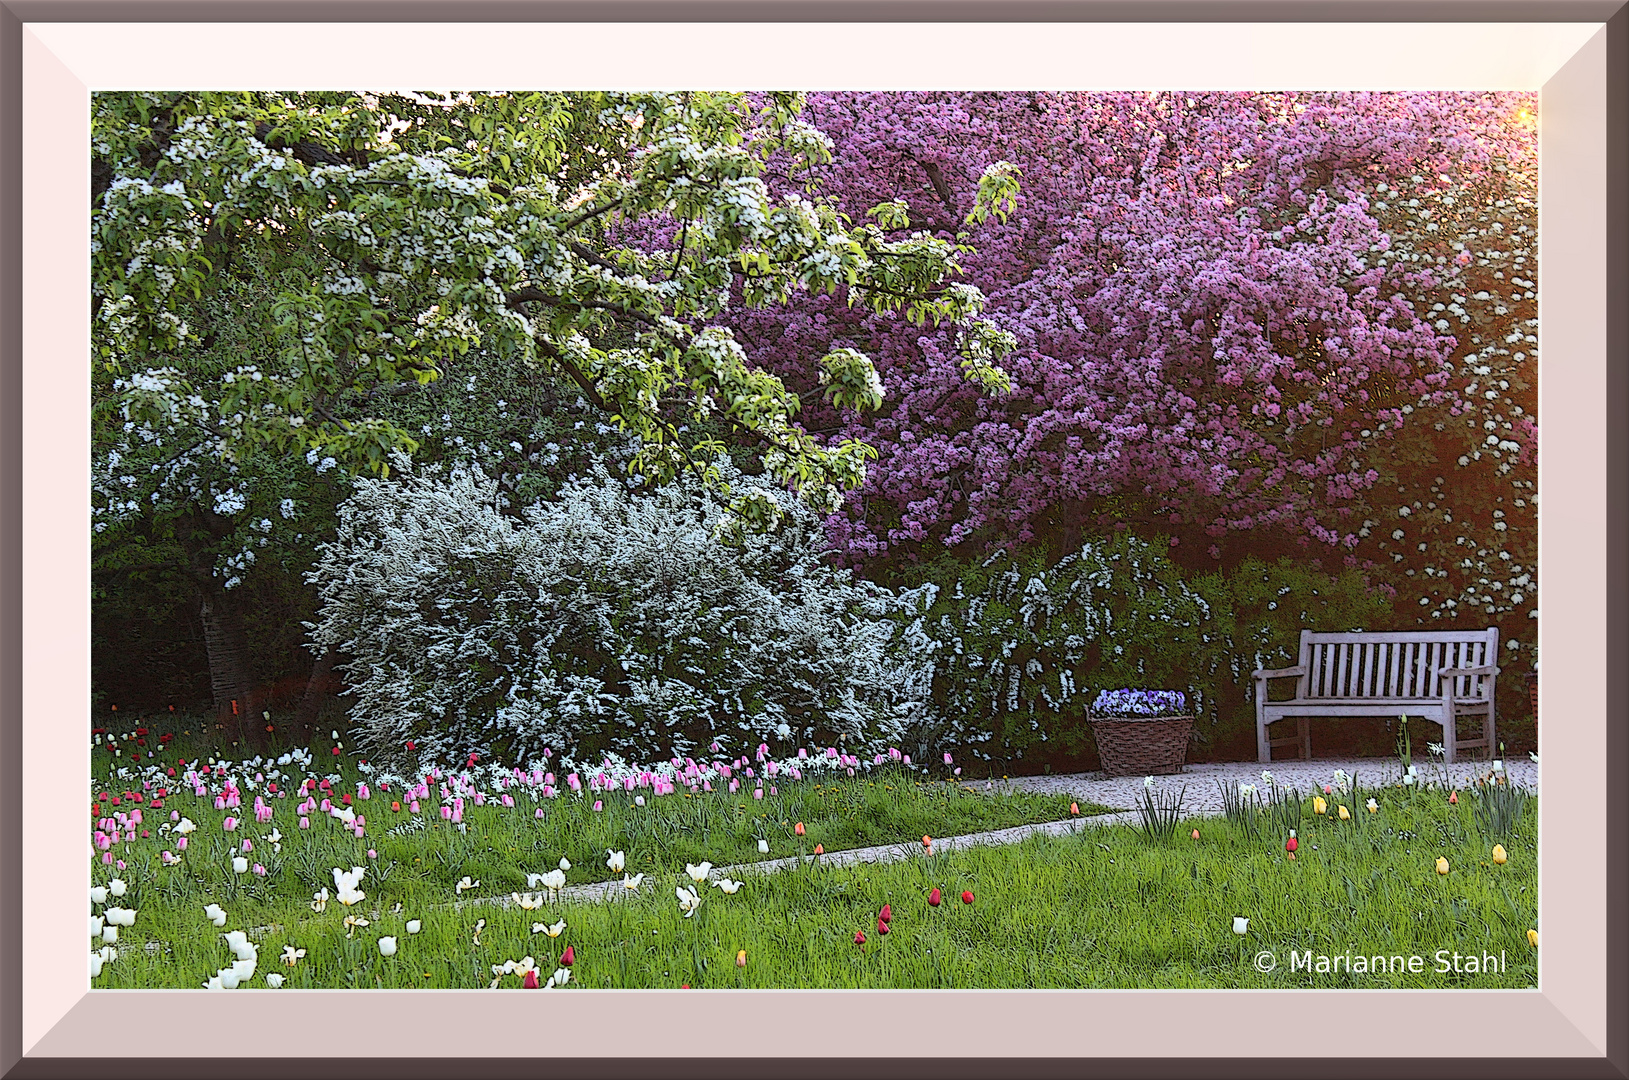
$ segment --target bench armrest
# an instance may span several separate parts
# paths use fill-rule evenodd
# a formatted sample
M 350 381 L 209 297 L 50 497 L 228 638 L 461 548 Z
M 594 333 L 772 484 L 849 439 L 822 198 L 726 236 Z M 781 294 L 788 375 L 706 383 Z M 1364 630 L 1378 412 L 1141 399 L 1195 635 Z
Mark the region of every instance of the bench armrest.
M 1307 669 L 1305 665 L 1278 669 L 1259 669 L 1253 672 L 1252 678 L 1259 680 L 1286 677 L 1298 677 L 1307 674 Z
M 1501 669 L 1495 664 L 1475 667 L 1463 668 L 1448 668 L 1440 669 L 1439 675 L 1445 677 L 1453 677 L 1487 675 L 1497 675 Z

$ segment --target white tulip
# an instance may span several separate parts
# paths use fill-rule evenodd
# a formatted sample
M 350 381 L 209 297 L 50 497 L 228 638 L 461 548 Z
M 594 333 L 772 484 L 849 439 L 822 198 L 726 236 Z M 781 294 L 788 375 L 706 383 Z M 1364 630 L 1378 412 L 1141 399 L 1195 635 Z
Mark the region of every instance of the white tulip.
M 686 864 L 686 873 L 698 884 L 706 881 L 712 867 L 711 862 L 704 862 L 698 865 Z
M 713 882 L 722 891 L 727 894 L 733 894 L 739 890 L 741 886 L 741 882 L 724 878 Z
M 678 887 L 675 892 L 680 906 L 686 918 L 693 916 L 701 901 L 696 891 L 692 888 Z
M 206 906 L 204 910 L 207 918 L 218 927 L 223 926 L 227 920 L 227 916 L 223 909 L 213 903 Z
M 388 936 L 379 938 L 378 945 L 381 956 L 390 957 L 395 955 L 397 951 L 397 941 L 395 937 L 391 936 Z
M 1244 917 L 1234 917 L 1233 922 L 1233 932 L 1238 935 L 1246 935 L 1248 927 L 1248 918 Z
M 229 967 L 221 970 L 217 977 L 220 987 L 224 989 L 235 989 L 239 983 L 239 976 L 234 968 Z
M 108 895 L 108 889 L 103 886 L 96 886 L 91 888 L 90 893 L 90 897 L 93 903 L 97 904 L 101 904 L 106 902 Z
M 558 865 L 559 868 L 562 872 L 571 870 L 571 865 L 569 861 L 566 857 L 562 856 Z
M 624 889 L 635 890 L 639 888 L 644 876 L 643 873 L 629 877 L 625 872 L 623 882 Z
M 90 952 L 89 973 L 92 979 L 99 977 L 102 972 L 104 962 L 102 956 L 96 952 Z
M 114 879 L 109 882 L 108 889 L 109 894 L 115 897 L 122 897 L 126 891 L 126 883 L 120 879 Z
M 569 968 L 562 967 L 556 970 L 550 980 L 550 985 L 555 986 L 564 986 L 570 980 L 571 972 Z
M 614 872 L 623 872 L 625 863 L 624 853 L 619 851 L 608 850 L 608 857 L 607 864 L 608 868 Z
M 245 959 L 237 959 L 231 966 L 232 972 L 240 984 L 248 981 L 253 976 L 256 966 L 256 961 L 253 957 Z
M 757 844 L 758 850 L 761 854 L 768 854 L 769 850 L 769 845 L 766 839 L 760 839 Z
M 1504 763 L 1502 759 L 1495 759 L 1492 763 L 1492 770 L 1497 773 L 1504 771 Z
M 104 915 L 107 922 L 112 925 L 129 927 L 134 925 L 136 910 L 111 907 L 105 910 Z
M 282 987 L 285 981 L 284 976 L 278 973 L 268 973 L 265 977 L 266 984 L 271 988 L 276 989 Z
M 104 927 L 104 918 L 101 916 L 90 916 L 90 937 L 96 937 L 102 934 Z
M 416 934 L 420 932 L 422 924 L 419 919 L 409 920 L 406 924 L 406 929 L 409 934 Z
M 185 835 L 195 831 L 196 825 L 184 816 L 174 827 L 175 832 Z
M 248 861 L 246 857 L 239 856 L 233 858 L 232 865 L 234 872 L 241 874 L 247 872 L 249 865 Z
M 110 924 L 105 926 L 102 932 L 102 939 L 109 943 L 115 943 L 118 939 L 118 926 Z

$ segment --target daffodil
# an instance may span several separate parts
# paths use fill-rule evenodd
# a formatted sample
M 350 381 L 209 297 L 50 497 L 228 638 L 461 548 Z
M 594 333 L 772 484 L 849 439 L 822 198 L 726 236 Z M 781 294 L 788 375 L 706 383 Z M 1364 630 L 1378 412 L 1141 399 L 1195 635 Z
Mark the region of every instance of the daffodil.
M 733 894 L 741 888 L 741 882 L 725 878 L 715 881 L 713 884 L 726 894 Z
M 607 866 L 613 872 L 621 872 L 624 870 L 625 862 L 624 852 L 608 850 L 608 855 Z
M 709 862 L 704 862 L 698 865 L 686 864 L 686 873 L 692 880 L 699 884 L 706 881 L 713 865 Z
M 686 918 L 693 916 L 701 901 L 699 896 L 693 888 L 677 887 L 676 893 L 679 904 Z
M 306 955 L 306 950 L 297 948 L 291 944 L 284 946 L 283 953 L 280 960 L 286 965 L 292 967 L 298 960 Z

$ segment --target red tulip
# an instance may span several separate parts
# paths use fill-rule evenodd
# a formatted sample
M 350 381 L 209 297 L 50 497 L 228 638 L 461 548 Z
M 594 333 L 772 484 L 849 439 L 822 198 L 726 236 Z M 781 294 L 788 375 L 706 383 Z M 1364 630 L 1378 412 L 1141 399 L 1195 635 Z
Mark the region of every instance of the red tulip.
M 866 938 L 863 931 L 856 931 L 854 938 L 855 945 L 864 945 L 866 941 Z
M 886 923 L 891 920 L 891 906 L 885 902 L 878 916 L 881 922 Z
M 399 801 L 393 800 L 391 804 L 391 808 L 393 812 L 399 812 L 401 809 L 401 805 Z
M 332 756 L 340 756 L 340 748 L 336 746 L 332 748 Z
M 925 848 L 931 848 L 932 841 L 930 836 L 924 835 L 922 839 L 922 843 Z
M 530 970 L 526 972 L 523 982 L 523 987 L 530 989 L 539 988 L 540 985 L 535 970 Z
M 406 749 L 410 752 L 415 750 L 415 744 L 412 740 L 408 740 L 406 744 Z
M 877 931 L 879 935 L 886 935 L 889 931 L 888 924 L 879 918 L 877 922 Z
M 1285 848 L 1286 851 L 1293 854 L 1298 848 L 1298 841 L 1293 835 L 1286 841 Z
M 796 823 L 794 830 L 796 835 L 801 836 L 805 835 L 805 827 L 801 821 Z
M 964 904 L 971 905 L 974 901 L 974 894 L 970 891 L 963 891 L 961 898 Z
M 823 845 L 817 844 L 814 850 L 813 854 L 818 855 L 824 854 Z
M 568 945 L 561 957 L 560 962 L 564 967 L 571 967 L 575 961 L 575 955 L 573 946 Z
M 928 902 L 931 906 L 938 907 L 941 903 L 941 892 L 939 888 L 935 887 L 931 891 L 928 898 Z

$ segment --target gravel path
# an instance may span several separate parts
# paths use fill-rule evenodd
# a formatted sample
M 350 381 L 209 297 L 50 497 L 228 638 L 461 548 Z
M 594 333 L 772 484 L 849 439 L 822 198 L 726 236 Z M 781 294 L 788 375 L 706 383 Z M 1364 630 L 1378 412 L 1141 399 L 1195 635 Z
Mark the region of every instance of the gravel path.
M 1331 782 L 1338 768 L 1367 788 L 1395 784 L 1403 771 L 1396 758 L 1283 760 L 1264 765 L 1254 762 L 1233 762 L 1186 765 L 1182 774 L 1154 777 L 1156 792 L 1177 792 L 1185 787 L 1184 808 L 1220 813 L 1222 804 L 1218 781 L 1229 786 L 1249 782 L 1265 788 L 1261 773 L 1268 770 L 1280 786 L 1296 786 L 1304 795 Z M 1132 808 L 1139 804 L 1144 786 L 1144 777 L 1107 778 L 1100 772 L 1059 775 L 1028 776 L 962 786 L 974 790 L 1016 790 L 1064 795 L 1114 808 Z M 1475 761 L 1443 766 L 1416 759 L 1415 766 L 1423 781 L 1444 775 L 1458 787 L 1465 787 L 1489 770 L 1489 762 Z M 1538 793 L 1538 764 L 1525 757 L 1504 762 L 1510 781 Z

